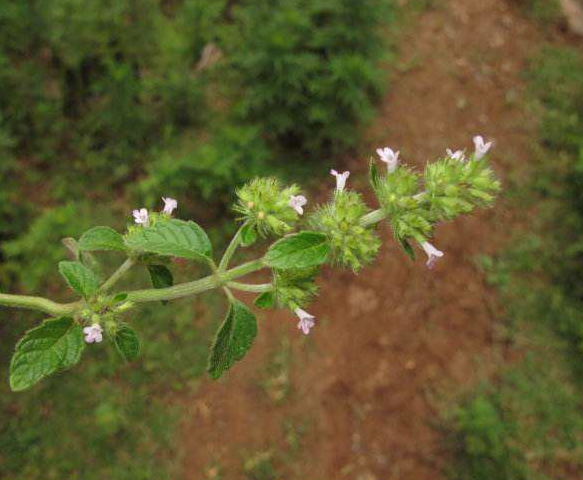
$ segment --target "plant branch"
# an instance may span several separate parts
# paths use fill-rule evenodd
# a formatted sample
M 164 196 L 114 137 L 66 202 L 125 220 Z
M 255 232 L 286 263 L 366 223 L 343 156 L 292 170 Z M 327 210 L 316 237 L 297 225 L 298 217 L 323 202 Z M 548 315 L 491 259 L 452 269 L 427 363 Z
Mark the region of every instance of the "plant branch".
M 140 290 L 128 292 L 128 300 L 138 303 L 156 301 L 177 299 L 193 295 L 224 286 L 230 281 L 261 269 L 266 267 L 262 259 L 248 262 L 239 266 L 223 272 L 217 272 L 202 279 L 191 282 L 184 283 L 165 288 Z
M 245 225 L 244 223 L 237 231 L 228 246 L 219 264 L 218 269 L 219 272 L 223 272 L 226 270 L 231 259 L 241 242 L 241 238 L 242 230 Z
M 120 278 L 130 269 L 135 265 L 135 260 L 132 258 L 128 258 L 111 276 L 108 280 L 104 282 L 100 288 L 100 292 L 105 292 L 115 285 Z
M 360 220 L 360 224 L 365 227 L 378 223 L 386 218 L 386 214 L 382 209 L 378 209 L 371 212 L 363 216 Z
M 263 284 L 248 284 L 236 282 L 228 282 L 227 287 L 237 290 L 249 292 L 254 292 L 259 293 L 268 292 L 273 290 L 273 286 L 271 283 Z
M 62 304 L 53 301 L 42 297 L 6 294 L 0 293 L 0 305 L 17 308 L 24 308 L 41 311 L 51 315 L 58 316 L 72 314 L 82 305 L 81 301 L 72 303 Z

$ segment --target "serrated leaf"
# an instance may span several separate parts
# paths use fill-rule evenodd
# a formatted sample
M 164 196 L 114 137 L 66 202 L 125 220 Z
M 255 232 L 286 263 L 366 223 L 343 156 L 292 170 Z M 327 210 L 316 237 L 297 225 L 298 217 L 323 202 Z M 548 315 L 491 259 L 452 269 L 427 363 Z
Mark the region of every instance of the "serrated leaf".
M 148 265 L 148 270 L 153 287 L 157 289 L 169 287 L 173 285 L 173 276 L 170 270 L 166 266 L 162 265 Z M 165 305 L 169 302 L 165 301 L 161 303 Z
M 243 247 L 247 247 L 255 243 L 257 239 L 257 233 L 254 225 L 247 224 L 242 227 L 241 234 L 241 243 Z
M 59 370 L 67 368 L 77 363 L 85 346 L 82 329 L 71 317 L 62 317 L 55 319 L 49 319 L 39 326 L 27 332 L 17 344 L 10 365 L 10 386 L 13 391 L 19 391 L 27 389 L 43 378 Z
M 217 379 L 233 365 L 235 361 L 241 360 L 249 350 L 257 334 L 257 324 L 256 319 L 252 312 L 243 304 L 237 300 L 233 300 L 230 305 L 227 316 L 217 333 L 211 349 L 207 369 L 209 376 L 213 379 Z
M 130 362 L 135 360 L 139 354 L 140 348 L 140 343 L 136 333 L 128 324 L 120 324 L 117 329 L 114 338 L 114 342 L 119 353 L 126 361 Z
M 85 298 L 91 296 L 96 293 L 99 287 L 99 283 L 96 277 L 92 271 L 80 262 L 63 261 L 59 263 L 59 271 L 65 279 L 70 287 L 77 293 Z
M 212 251 L 210 241 L 203 229 L 194 222 L 173 219 L 165 221 L 160 221 L 152 227 L 140 228 L 125 237 L 125 242 L 128 247 L 134 250 L 145 252 L 155 253 L 160 255 L 171 256 L 207 262 L 211 257 Z
M 113 229 L 105 226 L 98 226 L 90 229 L 81 236 L 78 243 L 79 249 L 86 251 L 113 250 L 125 250 L 125 246 L 122 235 Z
M 259 308 L 266 309 L 273 308 L 276 303 L 276 299 L 275 292 L 264 292 L 259 295 L 254 301 L 254 305 Z
M 326 235 L 316 232 L 305 231 L 283 238 L 272 245 L 265 256 L 266 263 L 271 267 L 281 269 L 302 268 L 315 266 L 323 264 L 327 259 L 330 252 L 330 248 L 328 244 Z

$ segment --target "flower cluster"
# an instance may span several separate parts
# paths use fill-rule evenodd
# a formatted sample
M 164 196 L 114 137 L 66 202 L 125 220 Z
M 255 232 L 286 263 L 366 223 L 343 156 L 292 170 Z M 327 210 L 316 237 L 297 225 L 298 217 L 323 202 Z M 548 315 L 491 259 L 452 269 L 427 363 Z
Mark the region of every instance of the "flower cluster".
M 178 205 L 177 200 L 169 197 L 161 197 L 164 204 L 163 210 L 159 213 L 155 212 L 151 213 L 145 208 L 137 209 L 133 210 L 132 214 L 135 224 L 144 227 L 153 226 L 159 218 L 167 218 L 171 216 Z
M 307 204 L 307 199 L 299 194 L 300 190 L 296 184 L 282 189 L 278 180 L 273 178 L 256 178 L 236 191 L 238 200 L 233 209 L 241 215 L 240 219 L 263 236 L 275 235 L 279 236 L 291 231 L 298 220 L 299 216 L 303 214 L 303 207 Z
M 330 203 L 318 207 L 316 211 L 309 217 L 309 226 L 315 230 L 323 233 L 327 236 L 329 245 L 332 251 L 332 258 L 334 263 L 351 268 L 355 272 L 359 271 L 363 266 L 371 263 L 376 256 L 380 245 L 380 239 L 372 226 L 366 227 L 361 224 L 362 217 L 370 212 L 359 193 L 342 189 L 337 191 Z
M 273 274 L 273 284 L 276 302 L 279 307 L 293 310 L 299 307 L 303 307 L 312 301 L 318 290 L 315 279 L 319 272 L 319 268 L 311 267 L 309 268 L 281 270 L 274 269 Z

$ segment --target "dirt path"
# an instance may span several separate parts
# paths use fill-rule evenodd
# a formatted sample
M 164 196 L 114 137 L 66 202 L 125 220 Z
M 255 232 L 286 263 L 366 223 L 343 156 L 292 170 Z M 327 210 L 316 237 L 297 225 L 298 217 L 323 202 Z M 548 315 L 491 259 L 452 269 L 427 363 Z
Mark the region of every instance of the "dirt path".
M 194 480 L 210 478 L 233 480 L 245 477 L 240 468 L 248 452 L 275 451 L 274 462 L 285 479 L 334 480 L 346 478 L 358 480 L 438 480 L 447 455 L 443 440 L 432 424 L 438 418 L 433 395 L 452 385 L 466 385 L 476 380 L 493 355 L 494 320 L 491 311 L 495 301 L 473 261 L 478 253 L 491 253 L 505 240 L 513 215 L 501 201 L 494 210 L 438 227 L 435 242 L 447 255 L 434 271 L 428 272 L 421 257 L 413 264 L 400 252 L 386 230 L 382 233 L 385 241 L 377 263 L 357 276 L 338 270 L 325 272 L 321 284 L 321 297 L 310 309 L 320 321 L 307 340 L 300 335 L 291 316 L 283 311 L 263 316 L 258 342 L 248 357 L 221 383 L 204 382 L 189 403 L 189 412 L 184 421 L 185 477 Z M 399 149 L 407 163 L 419 166 L 443 153 L 447 147 L 470 148 L 472 135 L 480 133 L 496 141 L 493 163 L 500 176 L 507 179 L 511 168 L 528 160 L 529 142 L 528 123 L 518 101 L 524 89 L 521 76 L 527 58 L 541 42 L 537 29 L 505 0 L 443 0 L 421 15 L 400 41 L 402 50 L 389 92 L 370 135 L 370 148 L 387 145 Z M 282 339 L 288 339 L 294 354 L 289 370 L 292 392 L 279 404 L 269 399 L 261 385 L 270 354 Z M 358 188 L 365 181 L 366 161 L 360 157 L 349 162 L 351 186 Z M 285 433 L 285 422 L 306 426 L 296 449 Z M 334 183 L 331 178 L 319 197 L 323 199 Z

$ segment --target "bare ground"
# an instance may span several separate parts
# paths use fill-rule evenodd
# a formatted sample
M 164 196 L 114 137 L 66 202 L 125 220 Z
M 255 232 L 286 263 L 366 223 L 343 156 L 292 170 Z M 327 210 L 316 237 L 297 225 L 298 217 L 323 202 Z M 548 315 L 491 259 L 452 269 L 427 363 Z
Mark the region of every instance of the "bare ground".
M 320 321 L 307 339 L 301 335 L 288 311 L 261 315 L 260 335 L 251 353 L 221 382 L 204 381 L 192 398 L 186 399 L 188 413 L 183 421 L 184 478 L 195 480 L 220 477 L 229 480 L 245 478 L 241 468 L 244 451 L 278 451 L 275 462 L 285 479 L 440 480 L 449 454 L 440 431 L 434 427 L 438 417 L 436 396 L 447 397 L 448 388 L 471 384 L 491 366 L 496 351 L 495 297 L 473 261 L 478 254 L 495 252 L 508 237 L 509 230 L 521 219 L 501 200 L 494 209 L 438 227 L 434 243 L 447 254 L 434 271 L 426 270 L 422 253 L 414 264 L 401 253 L 387 230 L 383 230 L 384 243 L 377 262 L 357 276 L 338 270 L 323 272 L 320 298 L 310 309 Z M 406 162 L 419 167 L 443 154 L 446 148 L 471 148 L 471 137 L 479 133 L 496 141 L 492 162 L 508 189 L 509 180 L 529 159 L 531 122 L 519 102 L 524 89 L 522 75 L 527 59 L 541 44 L 541 33 L 512 4 L 502 0 L 443 0 L 423 13 L 402 33 L 400 58 L 394 70 L 391 87 L 368 138 L 371 154 L 376 146 L 391 146 L 400 150 Z M 294 353 L 290 371 L 292 392 L 280 405 L 272 401 L 259 385 L 270 353 L 282 338 L 288 338 Z M 296 450 L 285 439 L 283 424 L 286 419 L 307 425 Z M 352 187 L 363 187 L 366 177 L 366 158 L 349 159 Z M 334 184 L 332 177 L 311 197 L 324 199 Z

